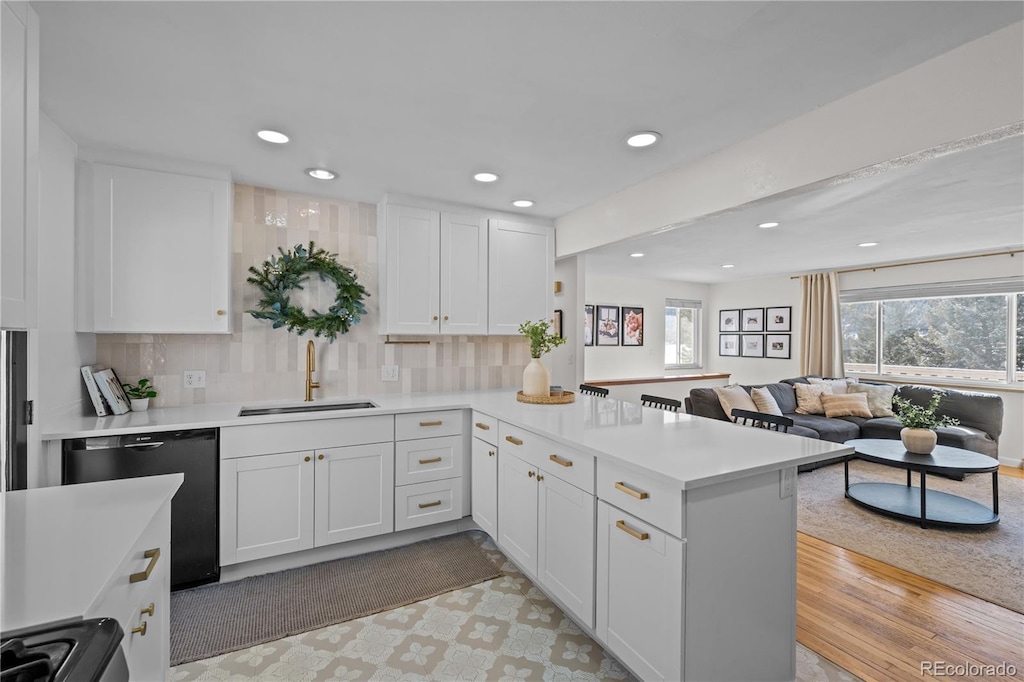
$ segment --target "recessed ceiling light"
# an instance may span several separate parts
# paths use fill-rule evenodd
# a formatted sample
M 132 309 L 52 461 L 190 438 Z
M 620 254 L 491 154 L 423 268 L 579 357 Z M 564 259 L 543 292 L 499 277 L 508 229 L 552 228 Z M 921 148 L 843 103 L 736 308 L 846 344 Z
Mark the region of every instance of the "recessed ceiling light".
M 866 242 L 858 244 L 859 247 L 871 247 L 876 246 L 880 243 L 874 242 Z
M 337 174 L 331 170 L 320 168 L 307 168 L 304 172 L 314 179 L 323 180 L 330 180 L 336 178 Z
M 660 138 L 660 134 L 652 131 L 645 131 L 632 134 L 626 140 L 627 145 L 634 147 L 646 147 L 655 144 Z
M 726 264 L 722 265 L 722 268 L 728 269 L 729 268 L 733 268 L 736 266 L 733 264 Z
M 779 226 L 780 222 L 765 222 L 757 225 L 757 227 L 765 229 L 769 228 L 773 228 Z
M 644 257 L 644 253 L 637 252 L 635 253 L 631 253 L 630 256 L 634 258 L 639 258 Z
M 499 176 L 492 172 L 480 172 L 475 174 L 474 174 L 473 178 L 479 182 L 488 183 L 494 182 L 498 180 Z
M 283 133 L 273 130 L 261 130 L 257 132 L 257 136 L 264 141 L 276 144 L 283 144 L 289 142 L 289 137 Z
M 528 208 L 534 206 L 534 201 L 527 199 L 519 199 L 513 201 L 512 205 L 519 208 Z

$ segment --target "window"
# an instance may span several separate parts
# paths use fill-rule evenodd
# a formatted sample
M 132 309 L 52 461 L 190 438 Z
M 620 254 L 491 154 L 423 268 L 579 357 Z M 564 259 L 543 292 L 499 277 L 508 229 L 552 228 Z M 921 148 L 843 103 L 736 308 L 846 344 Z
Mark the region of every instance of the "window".
M 1024 380 L 1024 278 L 1004 279 L 841 292 L 841 307 L 845 370 L 851 374 L 873 374 L 1003 383 Z
M 701 345 L 701 302 L 676 299 L 666 299 L 665 320 L 665 368 L 670 369 L 699 368 L 702 362 Z

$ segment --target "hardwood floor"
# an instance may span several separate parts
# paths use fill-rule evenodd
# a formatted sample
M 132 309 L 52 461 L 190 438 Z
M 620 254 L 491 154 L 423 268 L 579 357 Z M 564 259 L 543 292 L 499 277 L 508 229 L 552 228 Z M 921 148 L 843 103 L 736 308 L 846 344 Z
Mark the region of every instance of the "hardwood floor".
M 1008 679 L 1024 680 L 1024 616 L 940 584 L 798 532 L 797 638 L 800 643 L 865 680 L 913 680 L 932 679 L 953 680 Z M 1004 662 L 1016 668 L 1015 675 L 989 675 L 985 669 L 963 670 L 963 665 L 996 666 Z M 961 667 L 960 674 L 940 675 L 935 667 L 931 673 L 922 670 L 923 663 L 933 661 Z M 1024 478 L 1022 470 L 1001 466 L 1000 475 Z

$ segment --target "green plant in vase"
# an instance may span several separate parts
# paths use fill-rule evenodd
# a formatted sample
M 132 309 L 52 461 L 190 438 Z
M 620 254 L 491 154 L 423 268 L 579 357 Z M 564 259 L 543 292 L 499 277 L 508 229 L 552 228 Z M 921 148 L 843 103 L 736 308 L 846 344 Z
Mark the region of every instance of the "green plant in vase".
M 565 338 L 551 333 L 551 326 L 548 320 L 540 320 L 536 322 L 526 321 L 520 325 L 518 331 L 530 340 L 531 361 L 524 370 L 523 381 L 523 394 L 527 396 L 540 397 L 547 397 L 550 392 L 550 375 L 548 370 L 540 361 L 541 356 L 566 342 Z
M 157 397 L 158 393 L 148 378 L 142 378 L 136 383 L 122 383 L 121 385 L 130 401 L 132 412 L 145 411 L 148 407 L 149 399 Z
M 938 391 L 933 394 L 927 405 L 920 405 L 900 396 L 893 396 L 893 404 L 896 409 L 896 417 L 904 426 L 900 433 L 901 440 L 908 452 L 916 454 L 930 454 L 937 443 L 937 436 L 935 429 L 944 426 L 953 426 L 959 424 L 959 420 L 945 415 L 937 415 L 938 408 L 945 391 Z

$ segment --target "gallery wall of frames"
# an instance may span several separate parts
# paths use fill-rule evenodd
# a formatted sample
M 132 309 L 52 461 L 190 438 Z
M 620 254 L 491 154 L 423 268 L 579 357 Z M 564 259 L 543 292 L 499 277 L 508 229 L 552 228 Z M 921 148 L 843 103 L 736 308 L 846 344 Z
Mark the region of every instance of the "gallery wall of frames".
M 639 347 L 643 346 L 644 324 L 644 308 L 634 306 L 592 305 L 588 304 L 584 306 L 584 325 L 583 330 L 585 346 L 610 346 Z
M 719 355 L 724 356 L 791 359 L 791 325 L 792 306 L 777 307 L 725 309 L 719 310 Z

